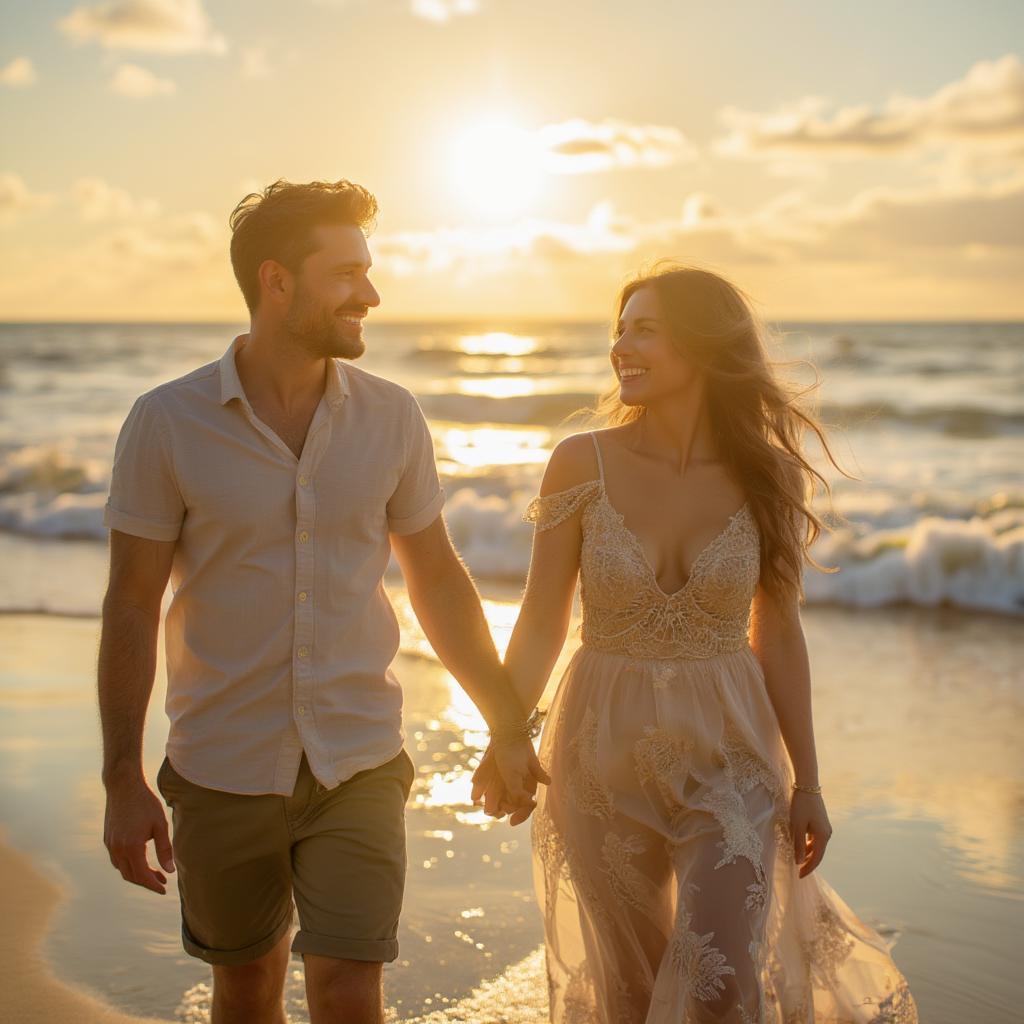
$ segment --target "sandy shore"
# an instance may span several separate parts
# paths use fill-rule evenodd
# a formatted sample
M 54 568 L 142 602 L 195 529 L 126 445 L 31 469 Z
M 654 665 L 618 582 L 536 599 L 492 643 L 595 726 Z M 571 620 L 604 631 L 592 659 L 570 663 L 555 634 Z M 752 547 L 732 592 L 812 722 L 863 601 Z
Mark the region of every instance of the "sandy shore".
M 57 978 L 42 952 L 42 943 L 62 895 L 61 888 L 37 869 L 30 858 L 0 841 L 0 919 L 5 923 L 0 935 L 0 990 L 2 994 L 4 1020 L 11 1024 L 151 1024 L 159 1019 L 125 1014 L 82 989 L 70 986 Z
M 823 779 L 836 835 L 822 871 L 859 914 L 897 938 L 895 955 L 915 991 L 926 1024 L 1011 1024 L 1024 991 L 1012 961 L 1024 870 L 1024 840 L 1018 810 L 1024 790 L 1024 767 L 1017 730 L 1024 694 L 1024 638 L 1018 621 L 898 608 L 870 613 L 812 607 L 804 616 L 815 676 L 815 721 Z M 125 884 L 109 865 L 100 841 L 103 807 L 93 677 L 96 620 L 0 615 L 0 933 L 0 1018 L 49 1024 L 167 1020 L 209 1021 L 209 969 L 181 952 L 175 892 L 161 898 Z M 469 787 L 464 762 L 480 740 L 472 707 L 440 666 L 423 656 L 398 595 L 406 651 L 395 667 L 405 687 L 407 744 L 420 772 L 408 807 L 409 873 L 399 961 L 387 968 L 384 979 L 394 1021 L 452 1024 L 463 1021 L 538 1024 L 545 1019 L 540 923 L 533 897 L 527 830 L 490 825 L 465 802 Z M 146 766 L 151 778 L 161 757 L 163 675 L 159 675 L 146 732 Z M 291 1021 L 306 1020 L 300 967 L 295 960 L 285 990 Z M 514 608 L 498 594 L 488 614 L 503 630 L 514 618 Z

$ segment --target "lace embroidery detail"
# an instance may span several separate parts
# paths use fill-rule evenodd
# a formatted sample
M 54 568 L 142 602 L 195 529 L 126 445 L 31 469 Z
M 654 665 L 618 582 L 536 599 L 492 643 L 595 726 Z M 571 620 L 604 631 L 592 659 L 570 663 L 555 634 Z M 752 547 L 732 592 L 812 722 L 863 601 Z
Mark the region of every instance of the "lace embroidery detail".
M 813 938 L 803 944 L 804 957 L 814 971 L 820 974 L 829 986 L 838 986 L 837 970 L 853 950 L 854 944 L 835 912 L 823 901 L 818 906 L 815 917 L 815 929 Z
M 670 781 L 685 776 L 688 772 L 692 741 L 671 735 L 667 731 L 648 725 L 645 729 L 645 738 L 637 741 L 634 746 L 634 755 L 637 779 L 642 784 L 653 781 L 666 803 L 674 803 Z
M 755 874 L 755 881 L 747 886 L 746 910 L 757 911 L 765 907 L 768 894 L 767 876 L 762 861 L 763 845 L 760 837 L 750 821 L 745 803 L 738 790 L 729 788 L 710 789 L 702 801 L 702 806 L 714 816 L 722 830 L 723 838 L 719 845 L 723 850 L 723 857 L 713 866 L 717 869 L 735 862 L 737 857 L 744 857 L 751 865 Z
M 725 774 L 733 783 L 741 794 L 746 794 L 759 785 L 763 785 L 777 799 L 783 795 L 782 783 L 766 762 L 750 749 L 744 738 L 733 723 L 729 721 L 724 730 L 721 745 L 721 753 Z
M 566 989 L 563 1020 L 565 1024 L 590 1024 L 593 1018 L 594 997 L 593 990 L 593 985 L 585 960 L 571 973 Z
M 886 997 L 877 1003 L 869 999 L 865 1001 L 863 1005 L 877 1007 L 877 1012 L 867 1024 L 919 1024 L 919 1019 L 915 1004 L 905 981 L 901 981 L 897 988 Z
M 577 768 L 569 774 L 569 788 L 577 808 L 584 813 L 592 814 L 609 821 L 615 811 L 611 791 L 599 779 L 597 767 L 597 717 L 593 709 L 588 707 L 579 731 L 569 745 L 576 758 Z
M 606 834 L 602 849 L 602 856 L 611 891 L 620 902 L 625 903 L 641 911 L 650 910 L 650 900 L 644 877 L 630 862 L 631 855 L 645 852 L 646 848 L 640 836 L 634 835 L 623 838 L 612 832 Z
M 531 501 L 522 516 L 524 522 L 535 522 L 537 530 L 543 531 L 555 527 L 570 517 L 583 505 L 601 491 L 601 485 L 599 480 L 585 482 L 570 489 L 544 496 L 538 496 Z
M 684 587 L 669 596 L 661 591 L 640 544 L 608 500 L 601 480 L 594 480 L 565 491 L 533 499 L 523 517 L 545 530 L 559 524 L 583 506 L 580 574 L 583 615 L 582 641 L 599 649 L 638 657 L 669 658 L 705 658 L 742 649 L 747 645 L 750 607 L 759 577 L 760 544 L 756 521 L 746 503 L 697 557 Z M 654 677 L 656 686 L 666 685 L 671 676 Z
M 700 935 L 690 929 L 691 917 L 680 902 L 671 943 L 671 961 L 688 987 L 690 994 L 702 1002 L 714 999 L 726 989 L 722 978 L 736 973 L 735 968 L 727 964 L 725 956 L 716 948 L 709 944 L 715 932 Z
M 553 913 L 556 895 L 563 880 L 577 893 L 581 907 L 585 908 L 592 918 L 606 925 L 610 925 L 609 911 L 597 890 L 590 880 L 590 875 L 579 861 L 579 857 L 572 845 L 564 841 L 553 821 L 545 811 L 539 809 L 533 818 L 532 843 L 544 869 L 546 891 L 549 895 L 546 913 Z

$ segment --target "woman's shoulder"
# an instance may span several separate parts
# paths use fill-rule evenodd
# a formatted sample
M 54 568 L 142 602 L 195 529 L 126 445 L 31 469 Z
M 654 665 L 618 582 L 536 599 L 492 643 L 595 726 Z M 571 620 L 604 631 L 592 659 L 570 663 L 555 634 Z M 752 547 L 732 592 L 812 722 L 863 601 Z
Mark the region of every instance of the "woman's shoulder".
M 596 482 L 601 478 L 592 433 L 588 431 L 567 436 L 556 445 L 551 454 L 542 482 L 540 492 L 542 496 L 571 490 L 589 482 Z

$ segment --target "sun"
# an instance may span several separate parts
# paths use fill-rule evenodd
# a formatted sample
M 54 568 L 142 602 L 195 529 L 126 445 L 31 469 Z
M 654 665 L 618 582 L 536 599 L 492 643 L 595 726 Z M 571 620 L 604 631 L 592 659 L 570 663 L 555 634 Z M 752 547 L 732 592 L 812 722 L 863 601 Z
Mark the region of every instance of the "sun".
M 495 116 L 480 120 L 467 126 L 457 137 L 452 148 L 452 183 L 458 195 L 478 213 L 489 216 L 502 217 L 522 213 L 539 194 L 543 176 L 541 149 L 534 134 L 520 127 L 510 120 Z

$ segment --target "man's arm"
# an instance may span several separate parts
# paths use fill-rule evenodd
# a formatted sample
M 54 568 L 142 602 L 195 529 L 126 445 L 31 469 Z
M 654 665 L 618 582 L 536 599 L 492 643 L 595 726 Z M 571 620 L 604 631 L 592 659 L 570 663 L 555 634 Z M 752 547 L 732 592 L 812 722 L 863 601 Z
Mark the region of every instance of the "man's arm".
M 174 871 L 170 839 L 162 803 L 145 782 L 142 765 L 142 740 L 145 717 L 154 679 L 161 602 L 170 573 L 175 542 L 149 540 L 112 530 L 110 580 L 104 601 L 98 672 L 98 693 L 103 743 L 102 779 L 107 795 L 103 838 L 112 862 L 126 880 L 163 894 L 167 877 L 149 866 L 146 855 L 146 843 L 152 838 L 159 861 L 166 871 Z
M 475 586 L 451 544 L 443 518 L 439 516 L 430 526 L 416 533 L 404 535 L 392 534 L 392 544 L 407 586 L 412 606 L 426 635 L 439 658 L 477 706 L 493 731 L 513 730 L 524 722 L 524 711 L 497 654 Z M 537 782 L 550 782 L 540 765 L 530 740 L 524 736 L 517 741 L 500 744 L 499 768 L 512 800 L 519 805 L 532 805 Z

